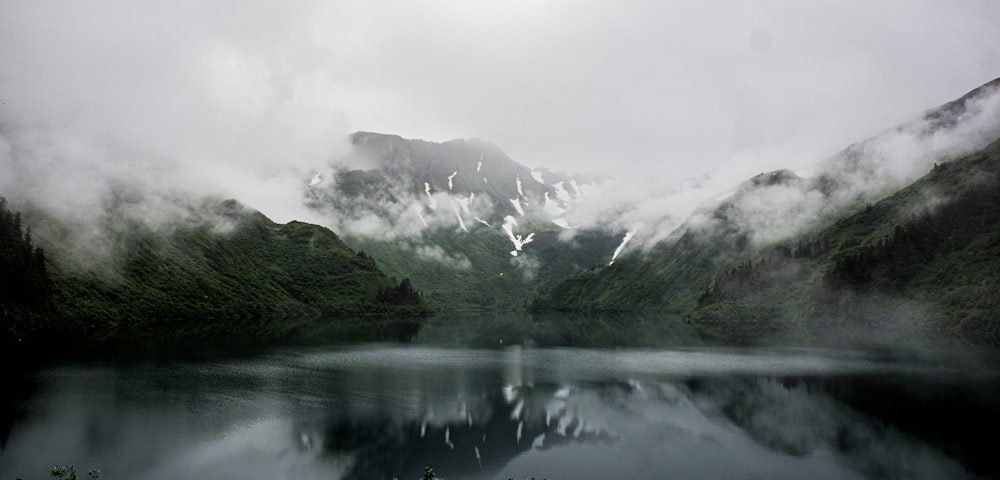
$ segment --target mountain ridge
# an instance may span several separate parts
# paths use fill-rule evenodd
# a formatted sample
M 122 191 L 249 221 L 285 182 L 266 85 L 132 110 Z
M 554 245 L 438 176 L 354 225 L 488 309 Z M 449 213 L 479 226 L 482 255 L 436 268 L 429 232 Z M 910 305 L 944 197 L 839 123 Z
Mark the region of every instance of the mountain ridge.
M 30 317 L 4 315 L 4 331 L 11 341 L 32 342 L 53 337 L 112 338 L 155 335 L 181 337 L 215 335 L 238 336 L 285 336 L 302 327 L 342 323 L 346 328 L 364 318 L 420 317 L 429 314 L 418 297 L 397 301 L 382 300 L 378 292 L 391 289 L 404 291 L 403 284 L 382 273 L 369 257 L 346 246 L 336 234 L 322 227 L 301 222 L 279 224 L 233 200 L 208 202 L 200 210 L 214 221 L 175 225 L 165 232 L 134 221 L 115 225 L 117 264 L 98 269 L 79 267 L 70 257 L 73 246 L 59 248 L 57 239 L 36 234 L 35 239 L 47 249 L 52 281 L 52 308 Z M 64 228 L 56 217 L 35 214 L 27 217 L 39 232 L 53 232 Z M 220 219 L 231 221 L 220 225 Z
M 522 309 L 540 285 L 551 283 L 562 276 L 609 260 L 621 235 L 594 231 L 574 231 L 572 241 L 561 240 L 568 229 L 552 222 L 582 194 L 581 182 L 598 181 L 597 177 L 577 176 L 524 166 L 507 156 L 499 147 L 481 140 L 454 140 L 439 143 L 368 132 L 357 132 L 351 136 L 365 169 L 339 169 L 331 182 L 318 183 L 309 191 L 307 203 L 317 214 L 340 224 L 346 243 L 372 255 L 382 269 L 395 275 L 411 277 L 425 293 L 430 305 L 442 310 Z
M 518 164 L 493 143 L 475 139 L 432 142 L 370 132 L 353 133 L 354 159 L 367 168 L 335 167 L 304 182 L 305 206 L 328 227 L 293 221 L 282 225 L 234 201 L 211 200 L 201 205 L 177 203 L 180 221 L 155 224 L 138 217 L 143 191 L 112 191 L 92 235 L 74 238 L 74 225 L 29 208 L 26 213 L 53 277 L 52 293 L 64 335 L 129 335 L 174 330 L 184 334 L 207 335 L 233 329 L 283 335 L 304 323 L 342 317 L 423 316 L 431 311 L 495 311 L 650 312 L 671 319 L 684 318 L 707 334 L 736 341 L 785 338 L 795 341 L 818 341 L 822 322 L 849 327 L 843 308 L 875 315 L 894 307 L 897 313 L 918 311 L 862 298 L 857 287 L 870 284 L 907 293 L 935 285 L 924 273 L 902 269 L 888 252 L 894 244 L 911 252 L 910 262 L 953 282 L 946 298 L 928 290 L 927 321 L 919 328 L 971 342 L 1000 343 L 988 316 L 1000 311 L 988 301 L 973 309 L 974 294 L 994 284 L 974 266 L 969 267 L 978 287 L 945 270 L 963 267 L 963 260 L 992 266 L 1000 255 L 988 247 L 994 231 L 953 228 L 966 244 L 926 228 L 946 224 L 929 209 L 966 202 L 981 222 L 995 222 L 980 197 L 991 199 L 1000 133 L 1000 82 L 1000 78 L 872 138 L 851 145 L 823 161 L 815 174 L 806 178 L 786 169 L 763 172 L 704 203 L 664 239 L 654 244 L 624 250 L 623 232 L 606 228 L 572 229 L 562 217 L 599 177 L 567 174 Z M 11 338 L 32 337 L 46 330 L 44 315 L 30 315 L 13 323 L 4 311 Z M 115 250 L 119 257 L 90 258 L 86 248 Z M 931 259 L 931 249 L 954 261 Z M 942 334 L 941 324 L 963 325 Z M 816 325 L 802 323 L 811 315 L 819 319 Z M 868 233 L 846 237 L 843 231 Z
M 812 178 L 804 179 L 787 170 L 779 170 L 756 176 L 744 182 L 728 195 L 704 204 L 666 239 L 644 251 L 628 253 L 614 265 L 574 275 L 541 292 L 531 304 L 534 311 L 658 311 L 669 316 L 690 316 L 713 281 L 718 275 L 762 254 L 782 242 L 793 241 L 813 233 L 910 185 L 909 176 L 925 166 L 929 170 L 959 158 L 967 158 L 970 150 L 992 151 L 1000 135 L 999 104 L 1000 78 L 974 90 L 954 101 L 926 112 L 917 120 L 889 130 L 881 136 L 851 145 L 827 161 L 823 170 Z M 917 145 L 934 145 L 933 155 L 919 153 L 905 168 L 904 174 L 888 171 L 889 182 L 880 178 L 894 160 L 905 164 L 910 158 L 895 160 L 883 148 L 905 135 Z M 743 340 L 753 337 L 715 329 L 720 336 Z M 945 132 L 960 137 L 953 145 L 942 140 Z M 770 332 L 759 331 L 762 338 Z

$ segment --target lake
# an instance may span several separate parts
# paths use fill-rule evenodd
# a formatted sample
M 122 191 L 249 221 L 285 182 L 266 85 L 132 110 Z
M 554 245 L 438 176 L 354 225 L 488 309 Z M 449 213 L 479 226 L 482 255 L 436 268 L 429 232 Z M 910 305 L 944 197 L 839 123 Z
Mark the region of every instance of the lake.
M 464 338 L 462 333 L 431 330 L 407 343 L 304 343 L 234 348 L 200 347 L 160 355 L 125 354 L 57 361 L 8 380 L 1 433 L 0 478 L 46 478 L 56 464 L 102 469 L 101 479 L 418 479 L 428 465 L 445 479 L 516 479 L 810 478 L 980 478 L 1000 475 L 993 444 L 982 437 L 1000 427 L 1000 381 L 993 364 L 970 359 L 921 358 L 847 349 L 737 348 L 699 345 L 647 347 L 588 347 L 544 346 L 516 334 L 502 343 L 506 327 L 460 345 L 441 338 Z

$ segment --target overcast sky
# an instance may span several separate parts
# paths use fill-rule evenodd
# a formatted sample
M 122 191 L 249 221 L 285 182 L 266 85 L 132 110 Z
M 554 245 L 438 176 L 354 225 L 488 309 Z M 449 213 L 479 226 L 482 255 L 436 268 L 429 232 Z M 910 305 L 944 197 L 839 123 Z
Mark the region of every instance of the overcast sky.
M 802 1 L 465 1 L 215 1 L 3 0 L 0 13 L 0 122 L 73 135 L 206 167 L 219 176 L 235 176 L 240 169 L 264 173 L 291 165 L 304 171 L 344 151 L 339 139 L 349 131 L 368 130 L 437 141 L 473 137 L 491 140 L 523 164 L 567 170 L 606 171 L 628 178 L 628 171 L 669 182 L 723 168 L 750 171 L 803 166 L 1000 76 L 1000 3 L 994 0 Z

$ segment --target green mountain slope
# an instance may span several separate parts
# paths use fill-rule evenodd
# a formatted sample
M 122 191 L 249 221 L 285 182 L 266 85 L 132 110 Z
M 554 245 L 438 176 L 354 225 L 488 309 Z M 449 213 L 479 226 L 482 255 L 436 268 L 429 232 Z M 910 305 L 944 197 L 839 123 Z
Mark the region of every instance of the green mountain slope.
M 612 265 L 571 276 L 560 283 L 543 291 L 531 304 L 535 311 L 555 310 L 616 311 L 656 310 L 680 314 L 694 306 L 702 288 L 715 273 L 730 266 L 744 255 L 755 250 L 752 230 L 741 222 L 742 211 L 738 207 L 750 198 L 774 189 L 809 188 L 803 180 L 785 170 L 759 175 L 741 185 L 735 193 L 720 202 L 701 209 L 683 226 L 647 252 L 636 252 L 625 256 Z
M 553 205 L 568 206 L 566 200 L 580 193 L 574 185 L 597 180 L 549 171 L 534 171 L 512 160 L 496 146 L 479 140 L 459 140 L 437 143 L 359 131 L 352 138 L 358 155 L 375 169 L 338 171 L 331 181 L 318 184 L 310 192 L 309 207 L 346 225 L 338 229 L 348 244 L 371 255 L 382 269 L 394 276 L 411 278 L 420 287 L 430 305 L 441 310 L 519 310 L 541 288 L 574 273 L 607 262 L 622 236 L 590 231 L 577 232 L 571 241 L 558 240 L 563 229 L 553 224 L 544 209 Z M 514 257 L 512 241 L 502 227 L 510 218 L 517 222 L 512 233 L 533 239 Z
M 451 192 L 456 195 L 467 196 L 472 193 L 489 198 L 497 210 L 493 214 L 499 218 L 517 213 L 508 200 L 520 197 L 532 202 L 541 202 L 546 192 L 555 197 L 557 183 L 573 195 L 579 194 L 572 183 L 589 183 L 602 180 L 598 177 L 536 169 L 543 177 L 544 183 L 538 182 L 532 174 L 532 169 L 513 160 L 500 148 L 486 141 L 461 139 L 440 143 L 402 138 L 398 136 L 367 132 L 357 132 L 350 138 L 358 154 L 378 166 L 368 173 L 377 172 L 401 191 L 412 194 L 423 194 L 426 182 L 434 192 Z M 454 174 L 450 187 L 448 178 Z M 521 191 L 517 187 L 520 179 Z
M 737 340 L 753 340 L 765 337 L 808 341 L 817 339 L 832 324 L 838 338 L 869 323 L 885 323 L 915 316 L 925 320 L 919 326 L 900 330 L 938 335 L 947 316 L 953 330 L 976 332 L 955 335 L 980 342 L 996 343 L 986 318 L 995 311 L 989 302 L 971 301 L 974 292 L 984 293 L 995 284 L 989 275 L 971 273 L 993 269 L 998 258 L 991 246 L 993 225 L 987 214 L 969 220 L 983 230 L 956 228 L 954 236 L 947 236 L 947 246 L 927 246 L 929 237 L 919 224 L 906 224 L 916 211 L 939 202 L 958 202 L 947 216 L 957 218 L 975 211 L 970 205 L 990 205 L 989 201 L 964 199 L 968 186 L 987 182 L 993 167 L 988 165 L 1000 131 L 993 109 L 1000 89 L 1000 78 L 911 122 L 849 147 L 820 165 L 817 174 L 806 180 L 787 170 L 763 173 L 743 183 L 729 195 L 703 205 L 671 236 L 646 251 L 634 251 L 610 266 L 579 273 L 541 291 L 531 304 L 535 311 L 654 311 L 686 316 L 706 332 Z M 896 241 L 918 244 L 926 256 L 935 248 L 934 261 L 907 262 L 911 268 L 905 283 L 893 282 L 893 288 L 909 293 L 900 296 L 883 285 L 874 295 L 863 296 L 856 277 L 848 277 L 852 291 L 815 288 L 833 281 L 826 267 L 840 260 L 841 270 L 849 271 L 859 262 L 826 256 L 867 246 L 894 233 L 899 224 L 905 229 Z M 889 270 L 889 260 L 880 260 L 875 279 Z M 956 247 L 959 238 L 966 239 L 973 250 Z M 781 285 L 782 290 L 761 287 L 769 281 Z M 933 168 L 933 181 L 919 177 Z M 914 295 L 931 304 L 907 302 Z M 806 324 L 804 318 L 817 318 L 815 326 Z M 964 158 L 961 153 L 986 148 Z M 745 276 L 765 283 L 743 282 Z M 923 218 L 922 222 L 939 222 L 936 218 Z M 802 257 L 818 264 L 803 264 Z M 849 217 L 864 209 L 864 215 Z
M 306 323 L 354 322 L 359 317 L 414 316 L 428 313 L 418 297 L 414 297 L 407 280 L 400 286 L 378 269 L 370 257 L 351 251 L 335 233 L 318 226 L 297 222 L 281 225 L 231 200 L 206 207 L 210 221 L 193 221 L 167 229 L 152 229 L 142 224 L 121 222 L 108 226 L 117 247 L 117 264 L 104 269 L 81 269 L 75 266 L 72 247 L 60 247 L 59 238 L 38 239 L 53 246 L 50 257 L 54 311 L 43 318 L 9 318 L 6 327 L 14 339 L 35 339 L 43 335 L 117 336 L 150 334 L 165 335 L 283 335 Z M 44 231 L 59 232 L 54 219 L 38 217 Z M 385 295 L 402 291 L 405 295 Z
M 24 229 L 23 220 L 20 214 L 8 210 L 6 198 L 0 196 L 0 327 L 0 344 L 6 344 L 18 337 L 16 329 L 9 326 L 42 322 L 54 312 L 51 281 L 49 277 L 47 263 L 44 250 L 34 245 L 30 229 Z
M 606 261 L 607 254 L 615 248 L 614 240 L 605 235 L 582 234 L 570 242 L 559 241 L 557 231 L 544 231 L 536 234 L 529 248 L 517 257 L 510 256 L 510 242 L 500 234 L 489 231 L 459 232 L 446 230 L 424 232 L 417 240 L 401 242 L 381 241 L 369 239 L 355 239 L 349 240 L 372 255 L 382 269 L 391 275 L 412 278 L 419 283 L 428 303 L 436 308 L 447 311 L 468 310 L 521 310 L 540 287 L 552 284 L 597 262 Z M 438 252 L 457 252 L 452 254 Z
M 869 339 L 876 334 L 886 340 L 925 337 L 996 346 L 1000 343 L 1000 228 L 1000 140 L 975 154 L 937 167 L 921 179 L 897 193 L 807 237 L 794 247 L 781 247 L 747 260 L 742 266 L 717 276 L 690 314 L 692 322 L 720 336 L 739 339 L 791 336 L 810 339 Z

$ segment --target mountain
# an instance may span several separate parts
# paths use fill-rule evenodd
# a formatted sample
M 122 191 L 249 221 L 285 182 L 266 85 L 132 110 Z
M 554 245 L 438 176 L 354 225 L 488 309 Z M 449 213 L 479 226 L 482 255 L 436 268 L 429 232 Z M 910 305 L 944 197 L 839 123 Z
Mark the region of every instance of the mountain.
M 538 289 L 576 272 L 608 261 L 620 239 L 620 233 L 569 230 L 559 217 L 592 185 L 603 179 L 536 169 L 515 162 L 496 146 L 480 140 L 457 140 L 435 143 L 361 131 L 352 136 L 356 158 L 369 169 L 340 168 L 328 178 L 314 178 L 307 204 L 320 216 L 331 219 L 348 244 L 371 255 L 389 275 L 411 278 L 425 293 L 428 304 L 442 310 L 506 310 L 522 308 Z M 573 240 L 563 241 L 568 233 Z
M 81 267 L 89 253 L 71 240 L 73 232 L 59 219 L 37 212 L 27 216 L 37 232 L 36 240 L 46 247 L 51 289 L 50 302 L 28 310 L 4 308 L 4 332 L 12 341 L 29 341 L 56 336 L 116 337 L 144 335 L 195 336 L 211 334 L 284 336 L 305 325 L 352 324 L 363 318 L 421 316 L 428 313 L 407 278 L 397 282 L 381 272 L 370 258 L 347 247 L 336 234 L 322 227 L 298 222 L 277 225 L 262 214 L 231 200 L 220 202 L 211 201 L 192 209 L 184 222 L 158 229 L 137 221 L 117 220 L 105 224 L 114 249 L 113 264 Z
M 233 201 L 171 204 L 172 222 L 148 221 L 157 209 L 143 204 L 141 188 L 108 193 L 105 211 L 87 226 L 37 210 L 21 198 L 25 217 L 1 211 L 2 319 L 8 340 L 40 338 L 49 334 L 103 336 L 158 334 L 200 335 L 223 332 L 284 335 L 307 324 L 357 325 L 360 317 L 422 316 L 431 311 L 518 311 L 529 305 L 533 311 L 644 312 L 687 321 L 709 335 L 738 341 L 776 340 L 811 341 L 857 338 L 870 326 L 881 326 L 886 336 L 922 336 L 996 345 L 996 272 L 995 160 L 1000 128 L 1000 82 L 999 78 L 916 119 L 851 146 L 820 163 L 809 174 L 787 170 L 760 173 L 701 206 L 663 241 L 622 251 L 633 232 L 575 229 L 565 219 L 607 179 L 529 168 L 512 160 L 499 147 L 477 139 L 437 143 L 367 132 L 351 135 L 353 149 L 345 163 L 304 179 L 304 202 L 311 216 L 333 230 L 295 221 L 282 226 Z
M 836 341 L 872 341 L 873 334 L 886 341 L 925 337 L 976 344 L 1000 345 L 1000 299 L 996 294 L 1000 289 L 1000 139 L 974 155 L 940 165 L 913 184 L 859 212 L 803 238 L 795 245 L 782 245 L 750 258 L 734 269 L 718 274 L 688 316 L 701 329 L 735 340 L 787 336 Z
M 714 301 L 720 279 L 736 278 L 776 255 L 803 255 L 789 247 L 801 241 L 815 249 L 827 245 L 823 231 L 857 212 L 869 208 L 890 208 L 879 201 L 927 182 L 919 177 L 933 168 L 935 183 L 962 184 L 962 180 L 943 172 L 960 172 L 967 161 L 980 166 L 982 156 L 990 157 L 1000 135 L 1000 78 L 927 113 L 918 119 L 851 146 L 820 164 L 809 178 L 787 170 L 764 173 L 750 179 L 725 196 L 703 205 L 666 239 L 643 251 L 631 251 L 612 265 L 580 273 L 542 291 L 531 304 L 535 311 L 626 311 L 649 310 L 686 317 L 713 334 L 739 340 L 784 336 L 799 340 L 815 339 L 815 328 L 789 328 L 777 319 L 799 322 L 816 312 L 804 306 L 809 287 L 819 274 L 810 269 L 781 269 L 765 274 L 788 279 L 781 284 L 791 290 L 773 299 L 760 296 L 766 292 L 739 287 L 748 294 L 744 302 Z M 890 232 L 905 219 L 898 216 L 891 218 L 862 217 L 858 221 L 873 222 L 876 233 Z M 940 188 L 936 202 L 961 201 L 964 190 Z M 823 318 L 841 318 L 853 312 L 849 305 L 832 303 Z M 741 321 L 748 313 L 735 307 L 748 308 L 753 298 L 762 309 L 749 321 Z M 978 342 L 995 343 L 991 336 L 981 336 L 987 327 L 975 327 Z M 999 257 L 975 257 L 993 266 Z M 991 232 L 986 231 L 973 234 L 982 243 Z M 960 255 L 950 267 L 964 268 Z M 873 309 L 867 322 L 879 322 Z M 859 238 L 857 246 L 864 249 L 866 239 Z M 898 286 L 903 289 L 915 288 L 916 283 Z M 919 208 L 915 204 L 893 210 Z M 781 308 L 797 301 L 796 308 Z M 935 205 L 927 198 L 924 207 Z

